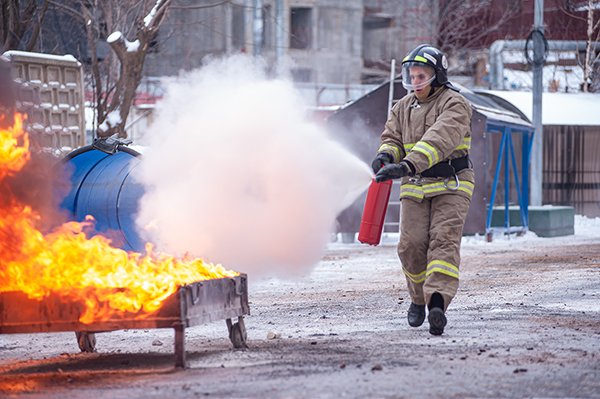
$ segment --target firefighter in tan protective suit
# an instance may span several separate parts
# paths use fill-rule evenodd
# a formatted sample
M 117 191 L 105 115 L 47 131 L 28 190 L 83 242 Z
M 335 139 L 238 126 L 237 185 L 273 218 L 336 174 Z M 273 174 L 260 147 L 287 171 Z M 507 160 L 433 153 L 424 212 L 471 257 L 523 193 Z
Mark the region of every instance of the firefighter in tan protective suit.
M 381 137 L 381 145 L 372 166 L 378 182 L 401 177 L 401 234 L 398 246 L 398 253 L 406 279 L 412 302 L 407 313 L 409 326 L 417 327 L 423 324 L 427 307 L 430 334 L 441 335 L 447 322 L 445 313 L 458 288 L 459 282 L 460 247 L 463 228 L 474 187 L 474 174 L 468 158 L 471 140 L 470 129 L 472 111 L 468 102 L 447 79 L 447 60 L 444 53 L 427 44 L 416 47 L 402 61 L 402 83 L 409 93 L 394 106 Z

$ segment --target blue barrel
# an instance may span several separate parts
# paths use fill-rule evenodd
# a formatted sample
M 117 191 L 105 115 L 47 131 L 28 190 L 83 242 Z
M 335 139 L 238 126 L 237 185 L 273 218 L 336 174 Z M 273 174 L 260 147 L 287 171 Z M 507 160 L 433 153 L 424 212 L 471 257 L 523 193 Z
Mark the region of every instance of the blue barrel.
M 99 150 L 92 146 L 83 147 L 67 155 L 64 160 L 68 170 L 71 174 L 71 186 L 70 190 L 62 202 L 61 207 L 69 212 L 73 220 L 83 221 L 86 215 L 92 215 L 96 220 L 96 232 L 112 238 L 114 246 L 127 250 L 142 252 L 144 248 L 144 242 L 137 233 L 136 229 L 135 220 L 138 209 L 138 203 L 144 192 L 143 186 L 134 181 L 133 175 L 141 160 L 139 153 L 125 146 L 119 145 L 110 153 Z

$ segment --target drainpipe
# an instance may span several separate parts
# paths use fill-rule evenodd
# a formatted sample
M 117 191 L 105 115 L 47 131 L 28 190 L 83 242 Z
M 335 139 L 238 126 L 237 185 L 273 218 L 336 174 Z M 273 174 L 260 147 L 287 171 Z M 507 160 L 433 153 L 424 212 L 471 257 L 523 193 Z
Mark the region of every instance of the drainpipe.
M 285 38 L 284 21 L 284 0 L 275 0 L 275 34 L 276 38 L 275 43 L 275 51 L 277 66 L 281 69 L 284 55 Z
M 256 58 L 262 55 L 263 45 L 263 16 L 262 12 L 263 2 L 262 0 L 253 0 L 253 45 L 253 54 Z

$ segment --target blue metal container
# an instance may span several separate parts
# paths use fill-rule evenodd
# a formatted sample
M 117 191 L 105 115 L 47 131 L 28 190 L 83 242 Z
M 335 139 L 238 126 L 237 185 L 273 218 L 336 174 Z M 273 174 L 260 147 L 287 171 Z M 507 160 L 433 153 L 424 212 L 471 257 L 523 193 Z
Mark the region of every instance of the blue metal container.
M 136 169 L 141 161 L 139 153 L 125 146 L 118 145 L 110 152 L 101 151 L 93 146 L 83 147 L 67 155 L 64 161 L 71 176 L 71 188 L 67 195 L 62 202 L 61 207 L 69 212 L 74 220 L 83 221 L 86 215 L 92 215 L 96 220 L 96 231 L 112 239 L 114 246 L 127 250 L 142 252 L 144 248 L 144 242 L 136 231 L 135 219 L 138 209 L 138 203 L 144 192 L 143 188 L 133 177 Z

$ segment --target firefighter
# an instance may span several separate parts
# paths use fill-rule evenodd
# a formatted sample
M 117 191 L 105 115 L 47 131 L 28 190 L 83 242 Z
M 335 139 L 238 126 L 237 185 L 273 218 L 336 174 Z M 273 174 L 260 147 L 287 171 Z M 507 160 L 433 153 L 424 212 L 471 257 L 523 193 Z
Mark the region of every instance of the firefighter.
M 434 335 L 442 335 L 447 322 L 445 312 L 456 293 L 459 283 L 460 248 L 463 228 L 474 188 L 474 174 L 468 156 L 471 140 L 470 128 L 472 111 L 468 102 L 447 79 L 448 62 L 446 57 L 439 49 L 424 43 L 411 51 L 402 62 L 402 84 L 410 92 L 394 106 L 381 136 L 381 144 L 372 166 L 378 182 L 401 178 L 401 232 L 398 247 L 398 253 L 406 279 L 411 301 L 407 316 L 409 326 L 420 327 L 425 319 L 427 304 L 429 332 Z

